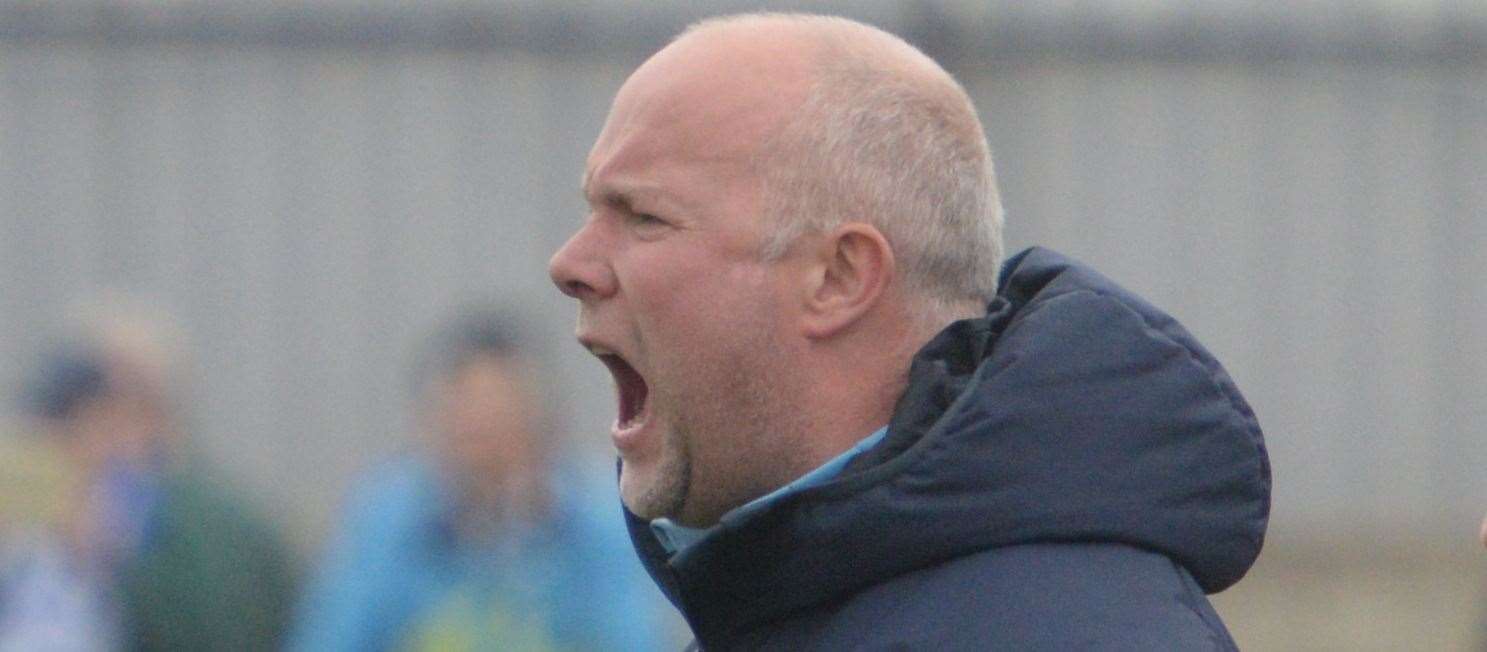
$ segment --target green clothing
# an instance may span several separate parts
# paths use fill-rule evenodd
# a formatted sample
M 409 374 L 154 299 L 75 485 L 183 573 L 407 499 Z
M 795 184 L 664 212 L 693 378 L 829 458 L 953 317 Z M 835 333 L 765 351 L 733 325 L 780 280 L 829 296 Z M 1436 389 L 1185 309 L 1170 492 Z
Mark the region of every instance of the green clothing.
M 278 650 L 289 618 L 295 592 L 293 565 L 287 551 L 274 531 L 235 498 L 197 473 L 168 473 L 161 481 L 159 501 L 152 513 L 144 545 L 134 560 L 123 569 L 119 585 L 126 640 L 132 650 Z

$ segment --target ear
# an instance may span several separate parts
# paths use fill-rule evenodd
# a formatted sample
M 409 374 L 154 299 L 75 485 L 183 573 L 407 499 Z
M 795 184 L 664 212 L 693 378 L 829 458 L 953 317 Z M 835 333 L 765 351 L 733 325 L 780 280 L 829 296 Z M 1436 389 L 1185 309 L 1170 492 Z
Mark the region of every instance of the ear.
M 810 281 L 807 285 L 803 315 L 804 334 L 811 339 L 827 338 L 846 330 L 880 301 L 895 273 L 895 260 L 889 243 L 877 228 L 863 223 L 847 223 L 836 228 L 820 239 L 811 268 Z

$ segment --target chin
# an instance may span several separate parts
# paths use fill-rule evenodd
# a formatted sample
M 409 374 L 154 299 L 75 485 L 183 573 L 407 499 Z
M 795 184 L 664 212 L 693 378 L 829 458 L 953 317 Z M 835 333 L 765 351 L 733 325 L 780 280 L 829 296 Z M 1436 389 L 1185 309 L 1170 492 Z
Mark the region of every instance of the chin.
M 685 482 L 679 482 L 680 478 L 677 473 L 668 473 L 666 468 L 648 468 L 644 465 L 634 465 L 622 463 L 620 478 L 620 495 L 624 506 L 637 516 L 649 520 L 665 517 L 675 518 L 679 513 L 684 502 Z
M 665 515 L 655 513 L 656 507 L 652 487 L 654 483 L 653 478 L 643 470 L 634 468 L 638 465 L 622 461 L 619 483 L 619 491 L 621 500 L 625 507 L 637 516 L 646 519 L 654 519 Z

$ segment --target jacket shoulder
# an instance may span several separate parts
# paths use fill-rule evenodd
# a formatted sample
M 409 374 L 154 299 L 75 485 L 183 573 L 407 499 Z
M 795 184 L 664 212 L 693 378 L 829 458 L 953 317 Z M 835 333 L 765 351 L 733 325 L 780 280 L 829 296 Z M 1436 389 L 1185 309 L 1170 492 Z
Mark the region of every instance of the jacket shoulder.
M 1164 555 L 1117 543 L 1038 543 L 990 549 L 896 577 L 840 600 L 759 629 L 740 646 L 747 649 L 962 650 L 1008 649 L 1031 650 L 1099 649 L 1104 650 L 1232 650 L 1237 649 L 1214 609 L 1190 575 Z

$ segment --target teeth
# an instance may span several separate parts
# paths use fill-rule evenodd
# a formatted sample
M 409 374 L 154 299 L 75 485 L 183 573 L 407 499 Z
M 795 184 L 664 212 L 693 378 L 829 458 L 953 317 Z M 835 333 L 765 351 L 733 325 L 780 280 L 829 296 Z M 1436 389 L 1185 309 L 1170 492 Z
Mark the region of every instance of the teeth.
M 596 356 L 604 356 L 608 355 L 617 357 L 618 353 L 601 346 L 594 345 L 589 347 L 591 353 Z

